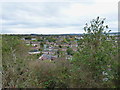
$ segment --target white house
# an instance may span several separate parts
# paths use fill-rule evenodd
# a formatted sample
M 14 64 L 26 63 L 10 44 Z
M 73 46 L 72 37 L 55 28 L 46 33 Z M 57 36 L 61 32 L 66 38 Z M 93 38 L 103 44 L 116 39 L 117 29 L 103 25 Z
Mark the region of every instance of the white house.
M 31 38 L 31 40 L 36 40 L 36 38 Z
M 30 54 L 39 54 L 41 52 L 37 50 L 33 50 L 28 52 Z

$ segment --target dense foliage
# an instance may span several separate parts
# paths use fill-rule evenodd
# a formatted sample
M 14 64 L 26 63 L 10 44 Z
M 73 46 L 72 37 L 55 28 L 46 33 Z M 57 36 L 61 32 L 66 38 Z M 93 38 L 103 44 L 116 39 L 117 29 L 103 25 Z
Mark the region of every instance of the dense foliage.
M 93 19 L 90 24 L 90 27 L 87 23 L 85 27 L 84 26 L 85 33 L 82 39 L 78 40 L 79 45 L 78 47 L 78 51 L 74 52 L 69 47 L 67 51 L 68 55 L 73 55 L 73 56 L 72 60 L 64 60 L 61 56 L 61 60 L 51 61 L 41 61 L 35 60 L 26 53 L 29 51 L 29 47 L 25 46 L 25 45 L 20 39 L 18 36 L 15 36 L 3 35 L 2 43 L 3 45 L 2 49 L 2 53 L 3 59 L 2 57 L 3 65 L 3 87 L 14 87 L 18 88 L 27 87 L 48 88 L 111 88 L 120 87 L 118 83 L 119 79 L 119 75 L 118 66 L 119 68 L 118 57 L 119 54 L 118 49 L 119 49 L 118 44 L 115 39 L 114 36 L 109 36 L 106 31 L 108 28 L 108 26 L 103 24 L 105 19 L 100 19 L 98 16 L 97 19 Z M 62 55 L 60 51 L 56 52 L 60 55 Z M 70 40 L 65 40 L 63 41 L 67 42 Z M 40 45 L 43 47 L 43 44 Z
M 26 65 L 27 67 L 26 63 L 27 65 L 27 46 L 26 48 L 23 42 L 22 42 L 18 36 L 14 36 L 10 35 L 12 36 L 7 35 L 3 35 L 2 38 L 2 57 L 3 73 L 3 79 L 2 77 L 3 81 L 2 79 L 3 83 L 3 87 L 18 87 L 23 84 L 24 84 L 24 82 L 23 77 L 24 79 L 26 75 L 25 74 L 27 69 Z
M 116 82 L 118 78 L 118 47 L 118 43 L 114 42 L 116 41 L 114 37 L 113 36 L 109 36 L 109 31 L 107 32 L 106 33 L 108 26 L 103 24 L 105 19 L 99 19 L 99 17 L 96 18 L 98 19 L 93 19 L 90 26 L 89 27 L 87 23 L 84 29 L 86 33 L 83 37 L 83 39 L 81 39 L 79 43 L 80 43 L 79 48 L 80 49 L 79 52 L 76 53 L 74 59 L 74 64 L 75 62 L 77 66 L 81 68 L 86 68 L 84 72 L 90 73 L 88 74 L 90 80 L 84 82 L 87 82 L 89 87 L 91 87 L 92 86 L 88 84 L 92 84 L 96 87 L 115 87 Z M 78 63 L 79 62 L 81 63 Z

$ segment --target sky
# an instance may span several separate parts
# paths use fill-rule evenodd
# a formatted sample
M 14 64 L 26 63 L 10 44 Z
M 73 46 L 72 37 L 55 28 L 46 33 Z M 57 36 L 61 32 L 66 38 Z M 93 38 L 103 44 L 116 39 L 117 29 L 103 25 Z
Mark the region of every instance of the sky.
M 106 18 L 105 23 L 107 25 L 108 25 L 110 30 L 112 30 L 112 32 L 117 32 L 118 30 L 118 0 L 48 0 L 50 1 L 46 0 L 17 0 L 19 1 L 13 0 L 1 0 L 0 3 L 0 20 L 1 26 L 0 24 L 1 33 L 4 34 L 69 34 L 73 33 L 72 34 L 84 33 L 84 29 L 83 29 L 86 23 L 90 24 L 90 21 L 98 16 L 101 18 Z

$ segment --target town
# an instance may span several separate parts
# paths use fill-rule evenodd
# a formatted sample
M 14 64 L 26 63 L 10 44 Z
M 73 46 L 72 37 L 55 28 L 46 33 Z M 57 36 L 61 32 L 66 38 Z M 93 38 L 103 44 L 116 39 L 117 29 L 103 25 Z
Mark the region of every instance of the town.
M 23 40 L 25 42 L 26 46 L 29 46 L 30 48 L 29 55 L 38 55 L 39 57 L 35 59 L 44 60 L 48 60 L 52 61 L 50 60 L 63 59 L 72 59 L 72 57 L 73 53 L 77 51 L 78 49 L 78 45 L 77 40 L 81 39 L 82 37 L 82 35 L 67 35 L 61 36 L 63 35 L 59 36 L 61 35 L 54 35 L 42 36 L 38 36 L 33 35 L 29 36 L 25 36 L 20 39 Z
M 57 60 L 63 60 L 67 59 L 72 60 L 72 57 L 75 51 L 76 53 L 79 50 L 78 47 L 79 44 L 78 41 L 83 38 L 83 34 L 75 34 L 69 35 L 71 34 L 65 35 L 36 35 L 33 34 L 29 35 L 23 35 L 21 39 L 26 45 L 26 46 L 30 47 L 30 49 L 28 53 L 30 54 L 28 55 L 35 56 L 37 55 L 36 59 L 39 60 L 50 60 L 48 61 Z M 115 36 L 115 39 L 116 43 L 118 39 L 119 41 L 119 37 L 117 37 L 118 33 L 110 33 L 110 36 Z M 108 40 L 109 42 L 109 37 Z

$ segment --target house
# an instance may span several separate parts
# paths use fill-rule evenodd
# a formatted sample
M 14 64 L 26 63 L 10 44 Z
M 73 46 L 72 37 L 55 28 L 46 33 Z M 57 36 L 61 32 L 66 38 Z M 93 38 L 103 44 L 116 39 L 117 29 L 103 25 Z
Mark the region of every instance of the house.
M 26 45 L 28 46 L 32 43 L 30 41 L 25 41 Z
M 54 47 L 53 51 L 57 51 L 59 48 L 58 47 Z
M 68 44 L 63 44 L 60 46 L 71 46 Z
M 78 47 L 78 44 L 71 44 L 70 47 Z
M 32 46 L 37 48 L 38 50 L 40 47 L 40 42 L 34 41 L 35 42 L 31 42 L 31 44 Z
M 49 45 L 44 44 L 44 50 L 47 50 L 47 46 Z
M 32 43 L 31 45 L 35 47 L 36 47 L 40 44 L 36 43 Z
M 31 40 L 38 40 L 35 38 L 31 38 Z
M 75 35 L 75 39 L 83 39 L 83 37 L 81 36 L 77 37 L 79 36 L 76 37 Z
M 61 48 L 61 51 L 66 51 L 67 49 L 68 48 L 63 48 L 65 47 Z
M 47 50 L 51 51 L 55 48 L 52 47 L 48 47 L 50 48 L 47 48 Z
M 30 54 L 39 54 L 40 52 L 41 51 L 35 49 L 28 52 Z
M 42 53 L 47 54 L 52 54 L 50 55 L 55 54 L 55 51 L 44 50 L 43 52 L 42 50 Z
M 40 56 L 39 59 L 40 60 L 53 60 L 57 58 L 57 56 L 53 56 L 48 54 L 44 54 Z
M 72 56 L 71 55 L 67 55 L 66 58 L 67 59 L 68 59 L 72 60 Z

